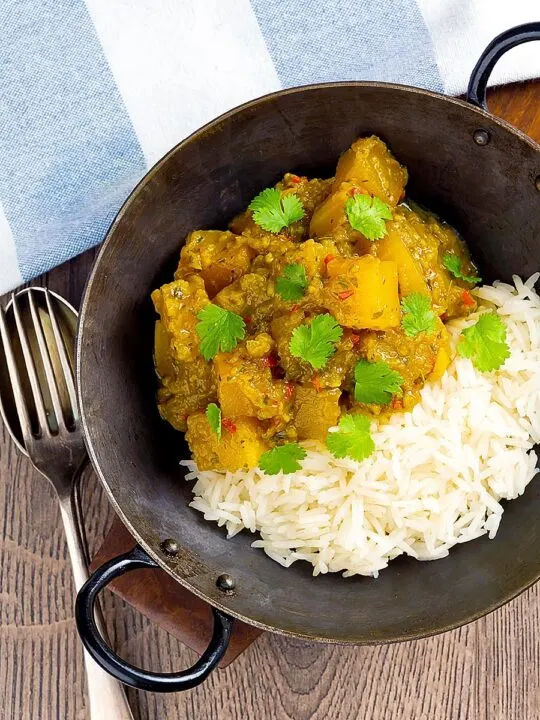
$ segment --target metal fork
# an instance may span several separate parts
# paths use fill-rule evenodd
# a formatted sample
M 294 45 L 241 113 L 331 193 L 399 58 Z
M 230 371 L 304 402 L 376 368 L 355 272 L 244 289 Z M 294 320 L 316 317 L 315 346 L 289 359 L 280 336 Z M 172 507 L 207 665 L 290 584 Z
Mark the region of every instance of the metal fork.
M 18 359 L 10 335 L 4 311 L 0 305 L 0 334 L 4 349 L 6 364 L 24 444 L 33 465 L 51 484 L 57 494 L 71 561 L 76 591 L 80 589 L 88 577 L 83 536 L 76 505 L 74 490 L 78 472 L 87 456 L 81 430 L 73 372 L 49 292 L 45 289 L 46 310 L 36 302 L 34 290 L 23 291 L 27 297 L 29 312 L 23 313 L 16 295 L 11 296 L 16 332 L 22 353 L 22 362 Z M 134 720 L 122 685 L 101 669 L 85 651 L 85 663 L 88 685 L 90 720 Z M 103 619 L 96 614 L 96 620 L 100 626 L 100 633 L 105 634 Z

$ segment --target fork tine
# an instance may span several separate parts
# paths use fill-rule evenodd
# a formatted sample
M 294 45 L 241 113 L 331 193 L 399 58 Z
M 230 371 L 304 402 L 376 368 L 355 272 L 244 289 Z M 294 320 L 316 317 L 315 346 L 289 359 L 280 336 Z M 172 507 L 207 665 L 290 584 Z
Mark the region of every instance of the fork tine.
M 38 314 L 32 290 L 28 290 L 28 299 L 34 330 L 36 336 L 50 395 L 58 426 L 61 430 L 66 428 L 57 382 L 53 369 L 42 326 Z
M 63 371 L 64 378 L 70 399 L 72 414 L 75 421 L 78 417 L 78 403 L 73 374 L 73 370 L 69 359 L 67 353 L 65 345 L 56 316 L 53 303 L 50 296 L 49 290 L 45 288 L 45 294 L 48 311 L 50 318 L 54 336 Z
M 12 345 L 6 321 L 4 309 L 0 306 L 0 335 L 4 350 L 9 378 L 11 383 L 19 422 L 21 429 L 25 445 L 27 445 L 32 436 L 32 431 L 30 419 L 27 406 L 24 397 L 21 380 L 15 359 Z
M 39 424 L 39 429 L 41 433 L 50 434 L 45 407 L 42 395 L 40 390 L 38 377 L 27 334 L 23 324 L 16 295 L 13 293 L 11 297 L 12 305 L 18 333 L 27 372 L 30 383 Z

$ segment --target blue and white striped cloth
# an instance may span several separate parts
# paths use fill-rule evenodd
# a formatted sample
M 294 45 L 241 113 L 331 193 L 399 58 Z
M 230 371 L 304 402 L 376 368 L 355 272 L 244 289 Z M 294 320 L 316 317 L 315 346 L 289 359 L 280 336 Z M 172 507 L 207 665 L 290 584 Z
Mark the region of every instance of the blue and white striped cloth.
M 540 18 L 539 0 L 374 0 L 0 0 L 0 293 L 28 280 L 101 241 L 118 208 L 137 181 L 167 150 L 208 120 L 242 102 L 282 87 L 332 80 L 363 79 L 406 83 L 452 94 L 463 93 L 470 72 L 481 50 L 496 34 L 514 25 Z M 492 80 L 497 83 L 540 76 L 540 44 L 533 43 L 513 50 L 499 65 Z

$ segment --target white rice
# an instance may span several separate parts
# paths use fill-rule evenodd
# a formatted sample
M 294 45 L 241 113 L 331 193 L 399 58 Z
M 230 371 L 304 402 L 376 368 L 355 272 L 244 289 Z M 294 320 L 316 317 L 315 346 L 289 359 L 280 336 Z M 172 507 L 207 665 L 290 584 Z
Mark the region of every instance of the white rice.
M 372 426 L 376 452 L 362 463 L 346 459 L 337 459 L 319 446 L 305 443 L 308 453 L 301 470 L 293 474 L 268 476 L 256 468 L 247 472 L 199 472 L 193 461 L 182 462 L 188 468 L 187 481 L 196 479 L 191 506 L 203 513 L 205 518 L 226 527 L 229 538 L 244 529 L 260 535 L 252 544 L 286 567 L 299 559 L 312 563 L 314 574 L 333 572 L 376 576 L 394 558 L 404 553 L 421 560 L 443 559 L 453 546 L 485 535 L 494 538 L 504 511 L 500 499 L 510 500 L 522 494 L 537 472 L 534 444 L 540 442 L 540 298 L 533 289 L 538 273 L 525 282 L 514 276 L 514 286 L 496 282 L 473 291 L 480 304 L 479 311 L 465 320 L 454 321 L 448 325 L 454 348 L 462 328 L 475 322 L 480 313 L 492 308 L 505 320 L 511 355 L 500 370 L 489 373 L 478 372 L 469 360 L 456 356 L 443 378 L 423 388 L 421 402 L 409 413 L 394 415 L 388 423 Z

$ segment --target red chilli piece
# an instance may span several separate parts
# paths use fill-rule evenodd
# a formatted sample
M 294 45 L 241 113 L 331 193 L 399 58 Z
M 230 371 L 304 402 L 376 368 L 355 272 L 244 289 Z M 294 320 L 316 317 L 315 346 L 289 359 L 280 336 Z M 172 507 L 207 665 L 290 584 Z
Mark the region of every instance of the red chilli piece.
M 353 344 L 353 346 L 355 346 L 359 343 L 360 339 L 360 337 L 359 335 L 355 333 L 351 333 L 351 340 Z
M 244 317 L 244 322 L 247 324 L 251 324 L 252 322 L 252 317 L 249 315 Z
M 317 392 L 320 392 L 322 388 L 319 377 L 316 375 L 315 375 L 312 380 L 313 387 L 314 387 Z
M 476 303 L 470 292 L 468 290 L 464 290 L 461 295 L 461 298 L 464 305 L 468 307 L 474 307 Z
M 263 362 L 262 360 L 264 366 L 269 368 L 276 367 L 278 364 L 278 359 L 274 356 L 270 355 L 263 358 Z
M 354 290 L 350 290 L 343 291 L 338 293 L 338 298 L 343 301 L 349 298 L 353 295 L 354 295 Z
M 392 403 L 392 409 L 395 410 L 402 410 L 403 408 L 403 403 L 399 398 L 395 397 L 394 396 Z
M 297 304 L 295 304 L 291 306 L 291 312 L 297 312 L 299 310 L 300 306 Z
M 336 259 L 336 256 L 332 254 L 328 254 L 323 260 L 325 266 L 329 266 L 328 265 L 331 261 Z
M 291 175 L 290 178 L 291 182 L 298 184 L 299 183 L 303 180 L 302 179 L 300 176 L 296 175 Z
M 291 399 L 294 393 L 294 384 L 290 382 L 287 382 L 285 386 L 285 396 L 287 400 Z
M 362 192 L 359 188 L 353 187 L 355 188 L 351 188 L 348 193 L 350 196 L 354 196 L 360 194 L 362 194 Z
M 222 425 L 229 433 L 233 434 L 235 433 L 237 429 L 236 425 L 232 419 L 228 418 L 224 418 L 223 420 L 222 418 Z

